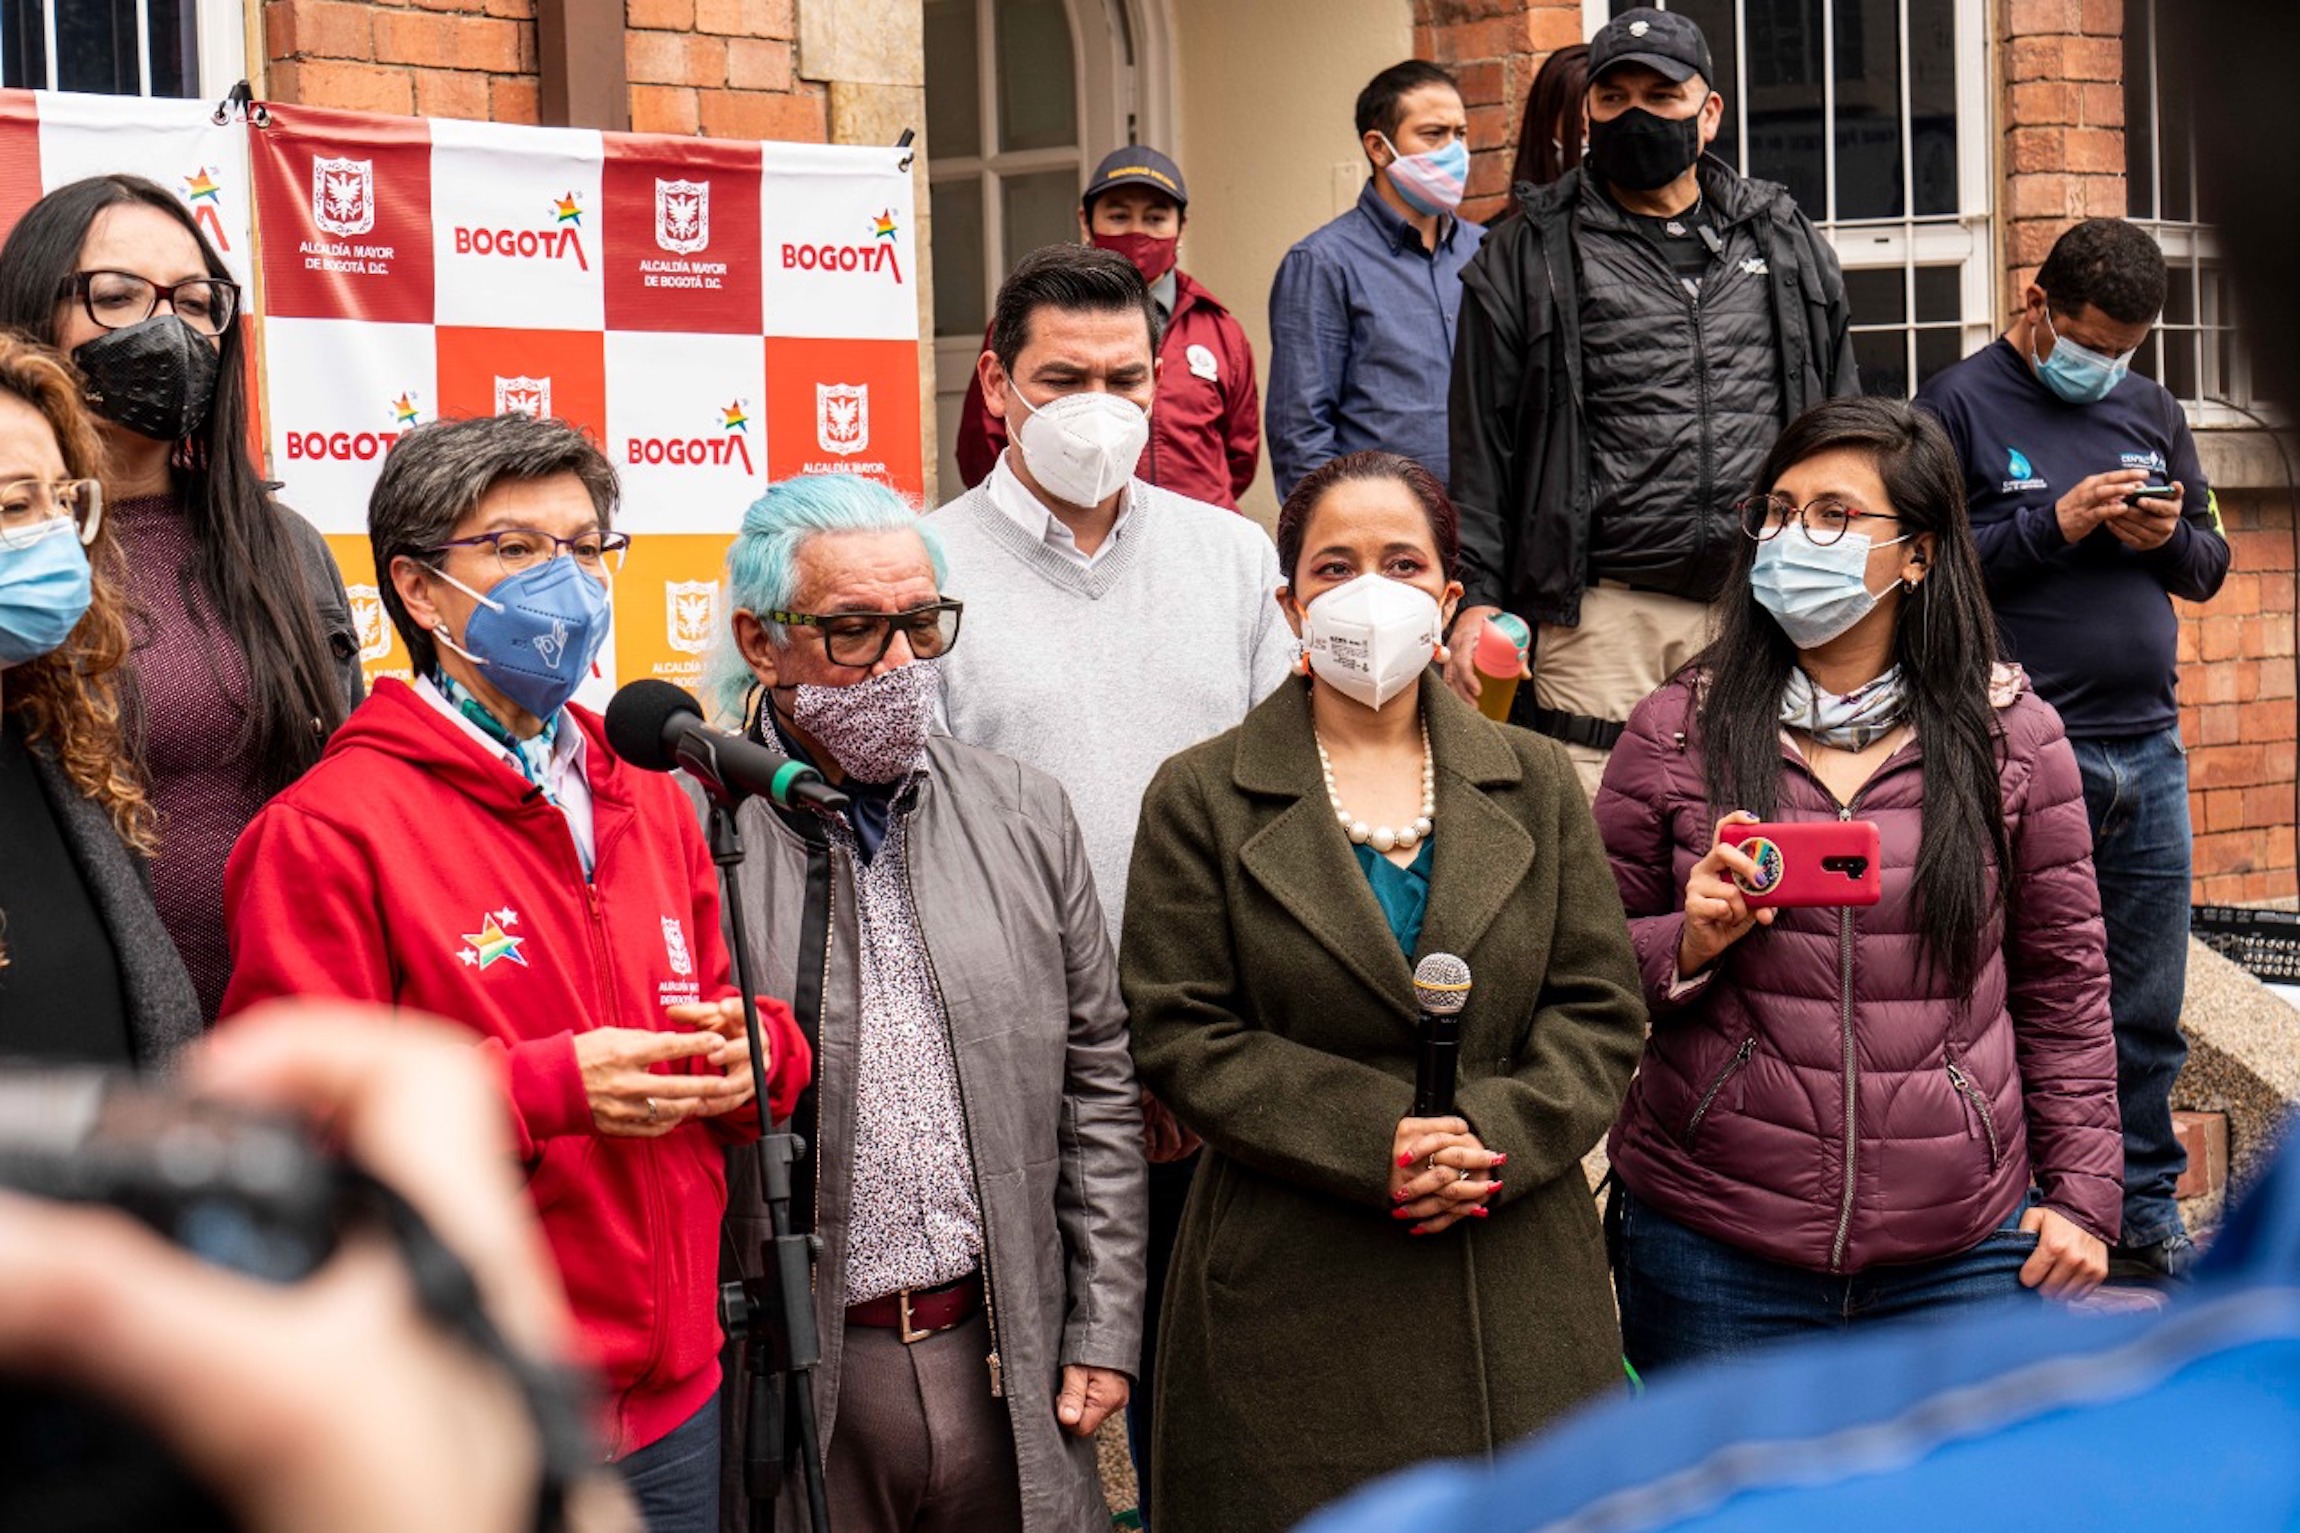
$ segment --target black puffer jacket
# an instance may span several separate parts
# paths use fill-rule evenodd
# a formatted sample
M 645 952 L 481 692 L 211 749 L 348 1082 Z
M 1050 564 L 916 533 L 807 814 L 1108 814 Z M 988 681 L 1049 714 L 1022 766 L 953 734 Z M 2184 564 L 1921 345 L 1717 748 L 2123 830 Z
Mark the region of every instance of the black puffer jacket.
M 1460 513 L 1466 603 L 1497 605 L 1543 623 L 1577 624 L 1582 590 L 1600 575 L 1704 600 L 1714 596 L 1731 552 L 1732 512 L 1781 426 L 1817 402 L 1858 392 L 1847 305 L 1837 258 L 1780 185 L 1744 179 L 1714 159 L 1699 168 L 1705 206 L 1721 245 L 1695 298 L 1644 235 L 1578 170 L 1545 188 L 1519 187 L 1521 215 L 1497 226 L 1463 275 L 1465 287 L 1450 387 L 1451 491 Z

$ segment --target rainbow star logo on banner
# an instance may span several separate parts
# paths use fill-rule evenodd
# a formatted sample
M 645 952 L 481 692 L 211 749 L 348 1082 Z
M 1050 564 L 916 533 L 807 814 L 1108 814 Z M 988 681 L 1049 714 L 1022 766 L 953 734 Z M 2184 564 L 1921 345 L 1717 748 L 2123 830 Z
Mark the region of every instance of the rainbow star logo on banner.
M 418 408 L 413 399 L 412 391 L 405 391 L 390 405 L 396 423 L 403 427 L 410 427 L 418 423 Z
M 525 939 L 508 935 L 507 928 L 517 924 L 517 913 L 509 909 L 484 913 L 480 932 L 461 935 L 466 946 L 456 956 L 468 967 L 475 967 L 483 972 L 499 960 L 507 960 L 526 968 L 528 960 L 521 950 Z
M 185 183 L 184 194 L 188 202 L 195 204 L 205 203 L 211 206 L 218 205 L 221 186 L 214 178 L 211 168 L 202 166 L 191 176 L 183 178 Z
M 722 429 L 726 431 L 747 431 L 748 420 L 742 401 L 738 400 L 722 409 L 723 420 Z
M 582 211 L 580 204 L 574 193 L 571 191 L 553 203 L 557 224 L 580 226 Z
M 893 239 L 897 233 L 897 225 L 890 209 L 884 211 L 874 219 L 874 234 L 877 239 Z

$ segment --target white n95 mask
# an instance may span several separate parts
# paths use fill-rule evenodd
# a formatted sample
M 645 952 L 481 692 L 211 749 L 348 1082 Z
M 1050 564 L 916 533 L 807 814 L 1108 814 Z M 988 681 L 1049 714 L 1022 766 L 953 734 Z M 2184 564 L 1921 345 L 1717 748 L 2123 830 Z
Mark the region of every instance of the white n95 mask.
M 1081 507 L 1096 506 L 1127 484 L 1147 444 L 1150 426 L 1148 413 L 1124 397 L 1104 392 L 1084 392 L 1058 396 L 1041 407 L 1031 405 L 1016 385 L 1009 393 L 1028 413 L 1014 432 L 1025 462 L 1040 486 L 1066 504 Z
M 1439 603 L 1422 589 L 1378 574 L 1365 574 L 1320 595 L 1305 607 L 1302 640 L 1314 673 L 1338 691 L 1370 708 L 1377 708 L 1415 684 L 1430 663 L 1441 640 L 1442 615 Z

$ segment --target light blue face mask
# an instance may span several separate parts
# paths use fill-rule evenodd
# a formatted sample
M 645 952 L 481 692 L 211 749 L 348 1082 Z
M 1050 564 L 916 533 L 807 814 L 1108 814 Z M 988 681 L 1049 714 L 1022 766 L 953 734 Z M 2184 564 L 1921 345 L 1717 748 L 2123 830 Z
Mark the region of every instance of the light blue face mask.
M 1867 534 L 1847 532 L 1831 545 L 1817 546 L 1808 538 L 1802 525 L 1795 525 L 1759 545 L 1750 577 L 1754 595 L 1800 652 L 1820 647 L 1850 630 L 1875 608 L 1879 598 L 1866 587 L 1866 567 L 1873 548 L 1907 541 L 1907 535 L 1877 546 Z
M 609 634 L 613 614 L 606 591 L 572 555 L 562 555 L 503 579 L 483 594 L 438 570 L 433 572 L 480 603 L 466 622 L 461 644 L 441 630 L 433 630 L 434 640 L 483 669 L 485 679 L 518 706 L 542 720 L 551 720 L 578 690 Z
M 2046 328 L 2056 342 L 2050 356 L 2036 358 L 2032 344 L 2032 361 L 2039 377 L 2056 396 L 2070 404 L 2082 405 L 2102 401 L 2125 377 L 2137 348 L 2115 357 L 2107 356 L 2060 335 L 2051 323 L 2049 304 L 2043 311 Z
M 1405 202 L 1423 216 L 1435 217 L 1455 212 L 1465 195 L 1470 163 L 1469 152 L 1463 139 L 1452 140 L 1435 150 L 1409 156 L 1400 154 L 1385 135 L 1382 141 L 1391 149 L 1394 157 L 1387 170 L 1391 184 Z
M 76 523 L 69 517 L 59 517 L 40 524 L 24 541 L 0 546 L 0 666 L 23 664 L 51 653 L 65 642 L 91 604 L 91 571 Z

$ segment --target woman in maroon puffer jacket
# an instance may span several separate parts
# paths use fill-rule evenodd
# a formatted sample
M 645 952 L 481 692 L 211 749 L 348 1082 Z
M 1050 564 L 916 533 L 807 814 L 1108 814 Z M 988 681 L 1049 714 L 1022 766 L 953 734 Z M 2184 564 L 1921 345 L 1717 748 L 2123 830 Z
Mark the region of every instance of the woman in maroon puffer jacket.
M 2119 1226 L 2121 1158 L 2103 932 L 2077 766 L 2057 716 L 1997 654 L 1952 447 L 1931 418 L 1900 403 L 1860 397 L 1819 405 L 1788 427 L 1763 466 L 1711 649 L 1633 712 L 1595 807 L 1626 906 L 1654 1025 L 1613 1135 L 1615 1276 L 1628 1357 L 1640 1367 L 1716 1355 L 1816 1329 L 2028 1292 L 2068 1298 L 2098 1285 Z M 1872 820 L 1881 828 L 1883 900 L 1871 907 L 1750 911 L 1732 877 L 1757 868 L 1716 836 L 1729 811 L 1769 821 Z

